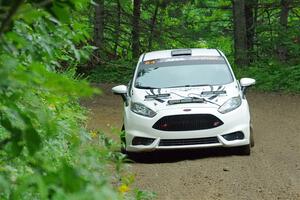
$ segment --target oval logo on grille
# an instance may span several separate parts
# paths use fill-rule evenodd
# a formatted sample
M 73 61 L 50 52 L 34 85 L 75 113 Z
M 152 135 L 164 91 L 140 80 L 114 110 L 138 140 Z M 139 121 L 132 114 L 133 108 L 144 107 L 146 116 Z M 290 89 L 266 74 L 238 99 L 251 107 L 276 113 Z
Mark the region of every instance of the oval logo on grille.
M 183 111 L 187 112 L 191 111 L 191 109 L 183 109 Z

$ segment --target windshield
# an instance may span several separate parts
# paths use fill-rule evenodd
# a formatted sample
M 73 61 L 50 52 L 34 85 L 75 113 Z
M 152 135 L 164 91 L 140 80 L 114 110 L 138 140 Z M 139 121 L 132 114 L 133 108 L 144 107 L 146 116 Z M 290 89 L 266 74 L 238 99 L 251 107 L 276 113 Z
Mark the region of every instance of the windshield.
M 193 60 L 195 61 L 173 62 L 167 62 L 152 64 L 140 64 L 137 75 L 135 83 L 135 87 L 140 88 L 159 88 L 182 87 L 188 87 L 206 85 L 222 85 L 227 84 L 232 82 L 233 80 L 231 73 L 227 65 L 224 60 L 212 61 L 203 61 Z

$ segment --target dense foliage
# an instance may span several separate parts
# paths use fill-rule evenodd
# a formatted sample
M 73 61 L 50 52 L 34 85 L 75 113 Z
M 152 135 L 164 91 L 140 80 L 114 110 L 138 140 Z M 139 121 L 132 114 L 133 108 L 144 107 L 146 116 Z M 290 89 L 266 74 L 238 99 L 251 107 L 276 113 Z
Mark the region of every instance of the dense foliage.
M 95 64 L 92 69 L 90 79 L 97 82 L 126 82 L 131 78 L 136 58 L 132 60 L 133 42 L 133 30 L 138 29 L 139 33 L 139 53 L 155 50 L 177 48 L 218 48 L 226 54 L 240 79 L 243 76 L 250 76 L 258 80 L 256 87 L 258 89 L 272 91 L 285 91 L 300 92 L 300 69 L 299 65 L 300 43 L 300 2 L 296 0 L 283 0 L 279 1 L 267 0 L 239 1 L 244 2 L 243 12 L 246 22 L 246 35 L 235 35 L 233 5 L 236 1 L 226 0 L 195 0 L 191 1 L 181 0 L 157 0 L 153 1 L 147 0 L 140 1 L 140 15 L 134 11 L 133 4 L 128 0 L 119 0 L 111 1 L 97 0 L 104 7 L 102 15 L 102 31 L 103 36 L 100 48 L 100 59 L 91 61 Z M 235 44 L 236 38 L 245 37 L 246 42 L 247 66 L 240 64 L 235 64 L 236 56 Z M 137 16 L 139 20 L 138 26 L 133 21 Z M 97 22 L 92 27 L 97 28 Z
M 138 54 L 152 50 L 195 47 L 218 48 L 223 50 L 233 64 L 238 77 L 249 76 L 258 80 L 257 88 L 263 90 L 300 92 L 300 2 L 296 0 L 258 0 L 252 1 L 238 0 L 243 4 L 236 5 L 237 0 L 193 0 L 116 0 L 112 1 L 102 0 L 91 1 L 87 0 L 17 0 L 13 1 L 0 1 L 0 162 L 0 199 L 147 199 L 154 195 L 129 188 L 134 178 L 126 173 L 126 169 L 123 165 L 124 155 L 116 151 L 118 144 L 108 138 L 102 133 L 86 130 L 86 110 L 79 105 L 80 97 L 87 97 L 101 92 L 90 87 L 87 81 L 83 78 L 87 73 L 90 80 L 100 82 L 127 82 L 131 78 Z M 236 16 L 233 9 L 240 9 L 245 15 L 243 35 L 236 35 Z M 237 37 L 244 37 L 246 61 L 237 62 Z
M 91 32 L 88 21 L 90 16 L 75 17 L 81 13 L 86 13 L 90 3 L 84 0 L 78 1 L 61 1 L 57 0 L 44 5 L 44 1 L 25 1 L 0 2 L 5 14 L 1 20 L 0 43 L 0 199 L 129 199 L 133 198 L 144 199 L 150 196 L 140 190 L 134 190 L 129 194 L 129 187 L 133 180 L 132 176 L 126 173 L 123 165 L 124 155 L 116 151 L 118 144 L 109 139 L 102 133 L 95 131 L 89 131 L 85 128 L 87 111 L 79 105 L 79 98 L 91 96 L 99 91 L 90 87 L 88 82 L 76 75 L 76 69 L 82 62 L 86 62 L 94 48 L 89 43 Z

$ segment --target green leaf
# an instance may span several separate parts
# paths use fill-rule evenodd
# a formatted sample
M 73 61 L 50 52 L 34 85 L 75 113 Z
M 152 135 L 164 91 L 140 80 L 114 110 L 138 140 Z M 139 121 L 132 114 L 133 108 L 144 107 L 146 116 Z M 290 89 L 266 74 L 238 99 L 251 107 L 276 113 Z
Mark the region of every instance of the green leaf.
M 70 12 L 68 8 L 69 7 L 63 6 L 62 5 L 58 3 L 54 3 L 53 8 L 52 6 L 51 10 L 56 18 L 60 21 L 64 22 L 65 23 L 69 23 L 70 21 Z
M 62 168 L 60 176 L 61 176 L 62 186 L 66 192 L 75 192 L 81 190 L 85 186 L 85 182 L 74 168 L 65 162 L 64 163 L 63 168 Z
M 41 138 L 36 130 L 31 126 L 29 126 L 25 131 L 25 137 L 26 145 L 28 149 L 30 154 L 32 155 L 41 148 Z
M 21 19 L 25 21 L 26 23 L 31 24 L 37 21 L 35 20 L 38 19 L 40 17 L 45 15 L 45 13 L 41 10 L 35 8 L 30 5 L 32 4 L 26 3 L 22 5 L 18 11 L 16 18 L 16 19 L 20 20 Z
M 18 156 L 21 152 L 23 148 L 23 146 L 21 143 L 22 136 L 23 132 L 20 128 L 14 127 L 11 122 L 8 118 L 3 116 L 3 112 L 2 114 L 0 113 L 1 114 L 0 123 L 9 133 L 10 131 L 11 137 L 11 142 L 8 149 L 9 149 L 12 156 L 14 157 Z

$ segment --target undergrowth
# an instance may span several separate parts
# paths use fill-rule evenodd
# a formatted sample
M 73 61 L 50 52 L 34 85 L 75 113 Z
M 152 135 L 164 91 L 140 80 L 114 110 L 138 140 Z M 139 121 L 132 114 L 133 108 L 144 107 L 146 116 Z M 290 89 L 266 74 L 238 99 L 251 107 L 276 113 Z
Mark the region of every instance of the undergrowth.
M 277 62 L 274 62 L 266 62 L 256 63 L 252 65 L 247 68 L 235 68 L 235 72 L 238 78 L 247 77 L 256 79 L 256 84 L 253 89 L 260 91 L 273 92 L 283 92 L 296 93 L 300 93 L 300 65 L 291 65 L 281 64 Z

